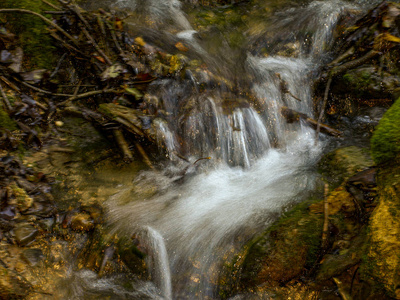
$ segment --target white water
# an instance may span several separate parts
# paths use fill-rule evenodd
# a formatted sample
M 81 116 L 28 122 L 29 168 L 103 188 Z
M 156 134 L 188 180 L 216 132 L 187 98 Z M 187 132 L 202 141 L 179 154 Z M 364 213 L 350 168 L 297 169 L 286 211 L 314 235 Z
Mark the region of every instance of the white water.
M 287 12 L 285 19 L 274 27 L 285 26 L 314 30 L 312 52 L 303 49 L 297 58 L 274 56 L 263 58 L 248 55 L 245 69 L 253 79 L 252 88 L 260 107 L 237 107 L 229 114 L 224 113 L 222 104 L 223 92 L 215 89 L 204 95 L 191 91 L 183 101 L 179 99 L 185 88 L 176 85 L 170 80 L 158 81 L 153 87 L 161 92 L 163 105 L 169 116 L 178 116 L 182 102 L 191 103 L 190 112 L 179 117 L 179 122 L 158 122 L 159 138 L 163 139 L 170 157 L 181 151 L 178 140 L 185 142 L 188 156 L 192 161 L 205 156 L 212 156 L 210 161 L 201 162 L 201 171 L 193 177 L 186 177 L 183 184 L 178 184 L 168 171 L 180 168 L 175 165 L 169 166 L 164 173 L 146 172 L 132 184 L 140 185 L 142 189 L 157 189 L 155 196 L 141 196 L 127 188 L 116 195 L 108 202 L 110 223 L 114 230 L 129 235 L 147 228 L 147 235 L 142 237 L 149 248 L 150 266 L 154 283 L 163 297 L 167 299 L 204 299 L 217 298 L 216 287 L 224 257 L 229 259 L 236 250 L 258 232 L 266 228 L 288 204 L 302 200 L 315 190 L 315 175 L 312 170 L 322 150 L 321 143 L 315 145 L 314 132 L 300 124 L 286 124 L 280 113 L 280 107 L 285 106 L 312 116 L 311 73 L 322 60 L 325 49 L 331 42 L 331 31 L 336 21 L 348 5 L 338 1 L 316 1 L 298 11 Z M 176 2 L 150 0 L 145 8 L 154 16 L 165 20 L 176 14 L 179 27 L 184 30 L 191 30 Z M 277 72 L 286 83 L 290 92 L 300 98 L 301 102 L 280 92 Z M 146 2 L 137 1 L 128 3 L 133 9 Z M 186 42 L 192 38 L 185 35 Z M 118 1 L 126 5 L 129 1 Z

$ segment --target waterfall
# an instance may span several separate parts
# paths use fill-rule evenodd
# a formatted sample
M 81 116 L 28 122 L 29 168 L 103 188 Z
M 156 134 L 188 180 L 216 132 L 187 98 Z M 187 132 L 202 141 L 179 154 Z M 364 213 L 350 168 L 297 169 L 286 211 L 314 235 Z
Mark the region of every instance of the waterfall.
M 171 300 L 172 298 L 171 278 L 167 251 L 165 245 L 163 238 L 157 231 L 147 225 L 144 229 L 143 238 L 148 245 L 148 252 L 152 254 L 147 256 L 147 264 L 152 272 L 152 278 L 156 285 L 160 290 L 163 297 L 167 300 Z
M 147 228 L 147 238 L 153 250 L 153 264 L 149 264 L 156 285 L 166 299 L 217 299 L 215 286 L 219 278 L 223 257 L 229 257 L 256 233 L 266 228 L 286 205 L 303 200 L 315 189 L 315 175 L 312 168 L 316 163 L 323 148 L 323 143 L 315 144 L 315 132 L 301 123 L 287 124 L 280 112 L 283 105 L 312 117 L 312 73 L 326 57 L 326 50 L 332 42 L 332 31 L 342 12 L 355 6 L 339 1 L 314 1 L 305 6 L 280 12 L 267 30 L 287 36 L 287 42 L 299 44 L 299 52 L 291 57 L 280 55 L 278 49 L 270 49 L 267 57 L 248 51 L 243 51 L 243 67 L 218 65 L 218 61 L 227 61 L 206 53 L 204 43 L 193 36 L 193 30 L 175 0 L 121 1 L 116 4 L 143 11 L 153 17 L 164 21 L 176 15 L 177 35 L 188 43 L 193 40 L 193 51 L 207 62 L 214 62 L 214 70 L 220 69 L 223 75 L 235 73 L 247 78 L 253 97 L 252 101 L 241 95 L 240 90 L 232 92 L 228 83 L 209 84 L 213 77 L 208 73 L 189 74 L 188 78 L 179 82 L 169 79 L 156 80 L 150 85 L 149 92 L 160 101 L 165 112 L 164 120 L 155 122 L 160 144 L 164 145 L 172 162 L 163 172 L 145 171 L 132 185 L 140 185 L 143 190 L 158 190 L 155 195 L 151 193 L 137 194 L 127 187 L 108 201 L 108 219 L 114 230 L 129 235 L 138 228 Z M 201 164 L 199 173 L 179 184 L 170 174 L 178 167 L 174 157 L 176 153 L 187 158 L 190 165 L 199 158 L 212 157 Z M 282 93 L 282 83 L 291 93 Z M 199 93 L 201 83 L 205 90 Z

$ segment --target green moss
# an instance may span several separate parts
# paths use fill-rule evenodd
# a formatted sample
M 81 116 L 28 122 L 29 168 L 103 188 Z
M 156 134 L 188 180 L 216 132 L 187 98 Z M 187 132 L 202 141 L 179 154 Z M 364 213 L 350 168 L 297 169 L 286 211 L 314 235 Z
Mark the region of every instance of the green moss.
M 16 124 L 2 108 L 2 106 L 0 106 L 0 129 L 6 129 L 11 131 L 17 129 Z
M 371 153 L 374 160 L 377 164 L 379 164 L 390 162 L 394 160 L 399 160 L 400 150 L 400 100 L 398 99 L 392 106 L 384 115 L 378 125 L 372 137 L 371 142 Z
M 268 269 L 266 281 L 270 282 L 287 280 L 298 275 L 306 269 L 313 266 L 319 254 L 321 243 L 321 237 L 323 222 L 322 214 L 309 214 L 308 207 L 313 203 L 317 202 L 317 200 L 311 200 L 299 204 L 294 207 L 288 212 L 283 214 L 280 219 L 271 226 L 261 235 L 246 245 L 249 250 L 242 264 L 241 281 L 247 286 L 262 284 L 260 273 Z
M 25 53 L 25 63 L 28 67 L 37 68 L 51 68 L 56 59 L 54 54 L 56 48 L 53 46 L 51 37 L 48 34 L 46 30 L 47 25 L 39 18 L 29 14 L 13 13 L 11 14 L 4 14 L 0 16 L 6 20 L 8 25 L 10 26 L 10 30 L 18 36 L 20 45 L 21 45 Z M 0 4 L 0 8 L 14 8 L 31 10 L 38 13 L 42 13 L 42 11 L 52 9 L 40 0 L 21 0 L 17 1 L 13 0 L 3 0 Z M 48 1 L 58 5 L 57 1 L 50 0 Z

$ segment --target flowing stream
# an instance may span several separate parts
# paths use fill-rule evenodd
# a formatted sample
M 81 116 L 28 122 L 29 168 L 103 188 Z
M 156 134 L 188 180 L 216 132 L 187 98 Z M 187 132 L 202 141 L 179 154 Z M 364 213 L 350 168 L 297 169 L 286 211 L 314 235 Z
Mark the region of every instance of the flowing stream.
M 172 79 L 156 80 L 149 89 L 163 106 L 166 118 L 152 122 L 157 126 L 160 143 L 165 145 L 169 161 L 161 171 L 143 171 L 130 187 L 126 187 L 107 201 L 109 223 L 113 231 L 130 236 L 136 232 L 148 255 L 148 262 L 153 284 L 146 294 L 150 298 L 179 299 L 218 299 L 218 282 L 224 261 L 229 261 L 244 243 L 268 226 L 288 205 L 303 200 L 316 190 L 316 176 L 314 168 L 324 147 L 324 137 L 316 144 L 314 131 L 301 122 L 288 124 L 279 111 L 285 106 L 313 117 L 312 92 L 313 73 L 327 57 L 327 51 L 332 43 L 332 33 L 339 19 L 350 10 L 358 10 L 356 4 L 342 1 L 315 1 L 299 6 L 280 9 L 272 16 L 264 32 L 269 38 L 268 55 L 262 55 L 248 45 L 231 55 L 227 44 L 220 52 L 211 54 L 205 40 L 198 37 L 176 0 L 118 0 L 115 5 L 129 8 L 141 15 L 154 20 L 154 27 L 148 35 L 162 34 L 164 39 L 170 36 L 190 46 L 192 55 L 202 58 L 214 73 L 233 81 L 245 82 L 253 95 L 251 102 L 241 94 L 240 83 L 236 86 L 236 94 L 229 93 L 228 85 L 205 86 L 205 92 L 198 91 L 203 79 L 191 73 L 182 83 Z M 189 162 L 182 161 L 176 154 L 184 152 Z M 163 23 L 174 29 L 168 33 L 161 29 Z M 282 92 L 282 83 L 294 96 Z M 292 51 L 292 56 L 282 55 L 284 49 Z M 228 101 L 236 101 L 234 105 Z

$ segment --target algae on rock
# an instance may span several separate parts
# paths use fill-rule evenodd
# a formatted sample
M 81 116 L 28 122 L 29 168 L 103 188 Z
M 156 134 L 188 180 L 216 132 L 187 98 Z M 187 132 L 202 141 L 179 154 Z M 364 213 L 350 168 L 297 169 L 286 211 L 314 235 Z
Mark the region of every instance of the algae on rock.
M 363 272 L 374 281 L 380 283 L 389 294 L 399 300 L 400 292 L 400 239 L 399 241 L 400 232 L 400 166 L 396 166 L 391 168 L 382 169 L 378 177 L 379 204 L 374 211 L 370 219 L 369 234 L 369 242 L 365 258 L 362 265 Z
M 386 163 L 396 160 L 399 161 L 400 149 L 400 97 L 388 110 L 384 115 L 378 125 L 376 130 L 373 135 L 371 141 L 371 153 L 374 160 L 377 164 Z

